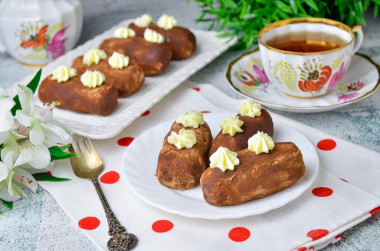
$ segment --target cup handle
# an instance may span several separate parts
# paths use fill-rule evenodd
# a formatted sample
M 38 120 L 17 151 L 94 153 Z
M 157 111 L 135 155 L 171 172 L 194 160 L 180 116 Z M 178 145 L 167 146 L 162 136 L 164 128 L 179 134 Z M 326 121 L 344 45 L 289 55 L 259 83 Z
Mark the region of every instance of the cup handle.
M 355 54 L 362 44 L 363 40 L 363 36 L 362 27 L 361 25 L 355 25 L 352 29 L 353 32 L 357 34 L 355 47 L 354 46 L 353 53 L 351 54 Z

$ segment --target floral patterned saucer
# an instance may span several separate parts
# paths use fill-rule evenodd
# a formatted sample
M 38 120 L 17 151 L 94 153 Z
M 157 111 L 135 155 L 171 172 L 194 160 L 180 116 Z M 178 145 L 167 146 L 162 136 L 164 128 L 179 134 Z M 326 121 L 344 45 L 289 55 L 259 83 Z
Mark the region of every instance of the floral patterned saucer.
M 226 76 L 232 88 L 240 94 L 253 99 L 265 106 L 275 109 L 292 112 L 303 113 L 321 112 L 336 109 L 355 102 L 367 97 L 374 93 L 380 87 L 380 66 L 375 63 L 370 57 L 358 53 L 354 55 L 347 71 L 336 87 L 327 94 L 323 96 L 312 98 L 296 98 L 285 95 L 275 89 L 274 85 L 270 83 L 262 67 L 259 50 L 245 53 L 230 63 Z

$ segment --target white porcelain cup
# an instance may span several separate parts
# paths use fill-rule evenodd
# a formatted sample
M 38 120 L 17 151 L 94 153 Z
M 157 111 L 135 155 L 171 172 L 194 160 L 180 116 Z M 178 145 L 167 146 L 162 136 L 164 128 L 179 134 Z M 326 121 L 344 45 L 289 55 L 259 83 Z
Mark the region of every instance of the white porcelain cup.
M 363 34 L 360 25 L 351 28 L 340 22 L 323 18 L 293 18 L 275 22 L 263 28 L 258 34 L 259 46 L 263 67 L 271 83 L 273 83 L 278 91 L 289 96 L 301 98 L 310 98 L 323 95 L 334 88 L 342 79 L 350 63 L 352 56 L 358 49 L 361 45 L 363 40 Z M 280 49 L 273 46 L 273 42 L 286 42 L 281 40 L 297 41 L 300 36 L 307 41 L 318 40 L 324 42 L 329 39 L 338 37 L 341 44 L 339 47 L 321 51 L 313 52 L 299 52 Z M 356 39 L 354 32 L 358 33 Z
M 82 6 L 80 0 L 2 0 L 0 3 L 0 38 L 2 51 L 6 51 L 13 57 L 21 63 L 34 66 L 39 66 L 47 64 L 50 61 L 55 59 L 69 50 L 73 48 L 78 41 L 80 36 L 83 21 Z

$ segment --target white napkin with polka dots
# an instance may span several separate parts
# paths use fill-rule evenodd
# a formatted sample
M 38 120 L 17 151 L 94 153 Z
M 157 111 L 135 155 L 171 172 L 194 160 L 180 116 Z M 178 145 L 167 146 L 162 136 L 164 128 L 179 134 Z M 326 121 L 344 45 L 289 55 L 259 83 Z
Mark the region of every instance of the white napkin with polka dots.
M 229 220 L 209 220 L 188 218 L 168 213 L 148 205 L 134 195 L 120 179 L 121 161 L 124 152 L 131 141 L 141 133 L 162 122 L 175 119 L 178 114 L 191 109 L 207 112 L 228 112 L 235 113 L 240 100 L 232 99 L 211 85 L 186 82 L 167 96 L 117 136 L 110 139 L 93 141 L 104 162 L 105 169 L 100 179 L 102 188 L 112 208 L 122 224 L 139 238 L 139 243 L 135 250 L 282 250 L 316 250 L 342 238 L 342 232 L 370 217 L 380 211 L 380 169 L 378 165 L 380 154 L 326 134 L 317 130 L 273 113 L 271 115 L 303 133 L 316 146 L 320 161 L 320 170 L 317 178 L 311 187 L 298 198 L 285 206 L 261 215 Z M 106 250 L 106 244 L 109 239 L 107 222 L 102 207 L 91 182 L 77 178 L 72 172 L 69 161 L 60 161 L 53 170 L 54 176 L 71 178 L 71 181 L 58 183 L 40 181 L 40 185 L 51 193 L 63 209 L 93 242 L 100 249 Z

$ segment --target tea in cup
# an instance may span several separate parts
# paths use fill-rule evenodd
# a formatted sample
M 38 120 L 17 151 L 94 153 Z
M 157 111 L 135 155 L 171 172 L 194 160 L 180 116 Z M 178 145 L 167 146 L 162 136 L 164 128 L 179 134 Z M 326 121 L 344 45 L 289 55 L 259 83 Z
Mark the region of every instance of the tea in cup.
M 305 98 L 317 97 L 325 94 L 336 86 L 342 79 L 350 63 L 352 56 L 358 49 L 362 43 L 363 39 L 363 34 L 360 26 L 356 26 L 351 28 L 344 24 L 333 20 L 322 18 L 293 18 L 275 22 L 263 28 L 258 34 L 259 46 L 263 67 L 270 81 L 280 92 L 292 97 Z M 356 40 L 354 32 L 358 33 Z

